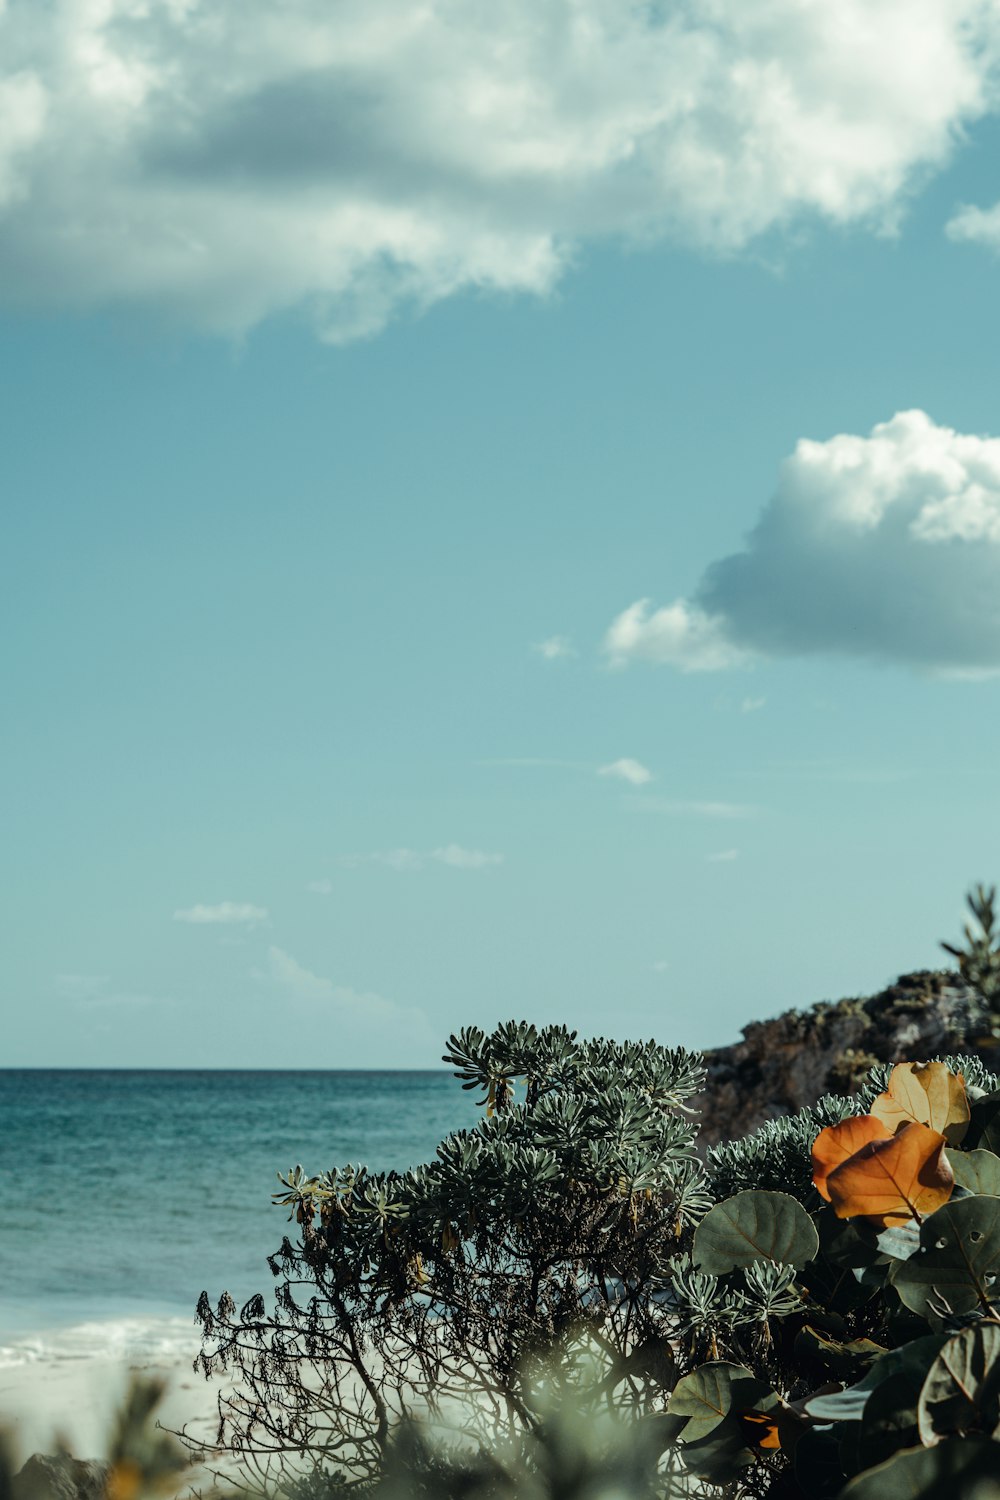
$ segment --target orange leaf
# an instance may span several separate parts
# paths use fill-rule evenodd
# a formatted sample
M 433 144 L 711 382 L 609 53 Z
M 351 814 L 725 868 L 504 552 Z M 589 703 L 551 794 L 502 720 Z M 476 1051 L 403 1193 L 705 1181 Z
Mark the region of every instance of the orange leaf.
M 773 1416 L 763 1412 L 752 1410 L 741 1414 L 740 1418 L 747 1440 L 762 1450 L 779 1450 L 781 1446 L 778 1424 Z
M 891 1133 L 882 1122 L 869 1115 L 863 1115 L 846 1119 L 838 1124 L 823 1129 L 812 1146 L 813 1182 L 821 1196 L 830 1202 L 830 1193 L 827 1187 L 828 1175 L 866 1145 L 876 1139 L 891 1139 Z
M 826 1183 L 835 1212 L 841 1218 L 863 1217 L 877 1228 L 886 1228 L 931 1214 L 951 1197 L 955 1178 L 945 1153 L 946 1137 L 923 1124 L 910 1122 L 893 1137 L 871 1140 L 846 1161 L 829 1173 Z
M 909 1122 L 921 1123 L 944 1135 L 949 1145 L 957 1145 L 966 1132 L 970 1116 L 963 1075 L 952 1074 L 943 1062 L 917 1063 L 898 1063 L 892 1070 L 886 1091 L 873 1102 L 870 1113 L 885 1124 L 891 1133 L 896 1133 Z

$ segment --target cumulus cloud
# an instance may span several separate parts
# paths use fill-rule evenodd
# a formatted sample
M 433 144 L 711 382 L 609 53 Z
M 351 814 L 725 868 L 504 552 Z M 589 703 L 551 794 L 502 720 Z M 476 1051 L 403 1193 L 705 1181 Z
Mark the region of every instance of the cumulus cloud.
M 555 635 L 533 645 L 532 649 L 547 661 L 562 660 L 576 656 L 576 651 L 568 637 L 561 635 Z
M 610 626 L 604 646 L 614 664 L 643 659 L 692 671 L 717 670 L 760 657 L 834 652 L 958 675 L 978 675 L 1000 671 L 1000 439 L 966 434 L 936 424 L 923 411 L 906 411 L 874 427 L 868 436 L 841 434 L 826 441 L 801 440 L 781 468 L 778 487 L 742 550 L 710 565 L 691 598 L 654 610 L 645 599 L 628 607 Z
M 721 0 L 702 6 L 579 0 L 571 6 L 511 0 L 498 7 L 478 0 L 338 0 L 241 0 L 56 0 L 0 7 L 0 290 L 21 305 L 142 305 L 210 331 L 236 332 L 288 307 L 306 310 L 324 338 L 342 340 L 377 331 L 400 305 L 424 306 L 468 288 L 545 293 L 588 237 L 669 238 L 713 252 L 735 252 L 765 232 L 812 219 L 890 227 L 912 187 L 946 162 L 967 126 L 993 109 L 1000 20 L 992 0 L 839 0 L 832 6 L 797 0 Z
M 379 864 L 400 872 L 417 871 L 435 863 L 462 870 L 480 870 L 501 864 L 503 860 L 502 854 L 468 848 L 452 843 L 427 851 L 419 851 L 403 847 L 361 855 L 345 855 L 340 863 L 350 867 L 366 864 Z
M 253 926 L 265 922 L 268 917 L 267 909 L 252 904 L 229 901 L 224 901 L 215 905 L 198 904 L 188 908 L 176 910 L 173 915 L 174 921 L 197 925 L 224 925 Z
M 623 780 L 634 786 L 639 786 L 649 783 L 653 778 L 653 773 L 641 763 L 631 758 L 625 757 L 619 759 L 612 763 L 599 768 L 598 772 L 600 776 Z

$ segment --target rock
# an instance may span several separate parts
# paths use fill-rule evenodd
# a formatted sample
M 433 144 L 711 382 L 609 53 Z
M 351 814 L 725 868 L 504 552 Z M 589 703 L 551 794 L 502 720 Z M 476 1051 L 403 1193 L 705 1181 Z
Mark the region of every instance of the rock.
M 109 1464 L 94 1460 L 77 1460 L 66 1454 L 48 1455 L 36 1453 L 30 1457 L 11 1481 L 11 1500 L 104 1500 Z
M 856 1093 L 875 1063 L 925 1059 L 936 1054 L 971 1053 L 982 1056 L 987 1065 L 1000 1070 L 996 1053 L 977 1039 L 977 1004 L 973 991 L 952 971 L 922 971 L 901 976 L 895 984 L 873 996 L 820 1003 L 805 1011 L 794 1010 L 767 1021 L 752 1023 L 743 1029 L 743 1041 L 705 1053 L 707 1076 L 705 1091 L 691 1102 L 701 1110 L 703 1121 L 698 1144 L 705 1147 L 743 1135 L 771 1119 L 791 1114 L 827 1093 Z

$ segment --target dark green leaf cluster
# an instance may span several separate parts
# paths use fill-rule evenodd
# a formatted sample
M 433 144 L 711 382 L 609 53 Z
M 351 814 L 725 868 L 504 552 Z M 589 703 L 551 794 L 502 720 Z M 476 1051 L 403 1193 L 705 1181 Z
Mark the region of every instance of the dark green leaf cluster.
M 793 1193 L 803 1201 L 811 1201 L 814 1197 L 811 1180 L 810 1148 L 820 1130 L 861 1111 L 856 1099 L 828 1094 L 811 1106 L 790 1115 L 767 1122 L 744 1138 L 710 1149 L 705 1160 L 713 1192 L 719 1199 L 746 1189 L 782 1190 Z

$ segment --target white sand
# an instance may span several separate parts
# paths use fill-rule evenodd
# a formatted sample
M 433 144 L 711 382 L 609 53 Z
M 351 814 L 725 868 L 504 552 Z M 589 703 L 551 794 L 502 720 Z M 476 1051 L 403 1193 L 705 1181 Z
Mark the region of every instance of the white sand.
M 0 1424 L 11 1438 L 18 1465 L 34 1452 L 53 1453 L 60 1440 L 77 1458 L 103 1458 L 110 1422 L 129 1379 L 129 1366 L 120 1359 L 94 1357 L 74 1360 L 42 1360 L 0 1368 Z M 186 1425 L 189 1434 L 211 1449 L 217 1426 L 217 1397 L 220 1386 L 191 1371 L 191 1362 L 198 1348 L 195 1342 L 190 1357 L 133 1366 L 143 1374 L 164 1379 L 169 1386 L 157 1414 L 162 1425 L 178 1430 Z

